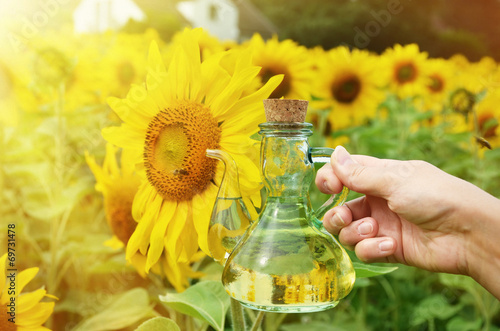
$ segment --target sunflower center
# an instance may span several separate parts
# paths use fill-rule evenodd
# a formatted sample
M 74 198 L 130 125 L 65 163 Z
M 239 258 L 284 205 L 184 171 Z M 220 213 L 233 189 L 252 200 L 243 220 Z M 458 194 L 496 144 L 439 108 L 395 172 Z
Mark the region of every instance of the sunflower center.
M 452 109 L 457 112 L 465 115 L 472 111 L 473 107 L 475 103 L 475 96 L 469 91 L 463 88 L 460 88 L 453 93 L 450 97 L 450 101 Z
M 0 305 L 0 330 L 5 331 L 15 331 L 17 330 L 17 326 L 13 323 L 8 320 L 13 317 L 8 314 L 8 309 L 5 303 L 4 305 Z
M 415 66 L 412 62 L 405 62 L 398 65 L 395 70 L 395 78 L 398 83 L 401 84 L 409 83 L 415 80 L 417 76 L 418 72 L 417 68 Z
M 488 113 L 478 116 L 478 120 L 480 131 L 481 131 L 484 138 L 491 138 L 496 136 L 496 130 L 499 125 L 498 121 L 495 119 L 494 115 L 490 113 Z
M 133 218 L 132 213 L 132 207 L 134 196 L 139 186 L 129 181 L 119 183 L 115 183 L 113 190 L 108 193 L 105 199 L 105 207 L 107 219 L 110 227 L 115 236 L 126 245 L 132 234 L 135 230 L 137 223 Z
M 359 94 L 361 90 L 361 81 L 357 76 L 353 75 L 349 75 L 336 81 L 332 86 L 332 95 L 338 102 L 347 104 L 351 103 L 356 99 Z
M 428 86 L 428 88 L 431 92 L 436 93 L 442 92 L 444 88 L 444 82 L 443 78 L 438 75 L 432 75 L 428 78 L 430 78 L 430 82 Z
M 275 75 L 284 74 L 284 77 L 281 83 L 276 88 L 268 98 L 280 98 L 286 96 L 291 90 L 291 80 L 290 75 L 286 69 L 263 67 L 259 74 L 261 77 L 262 84 L 268 83 L 266 82 Z
M 177 106 L 160 111 L 149 124 L 146 136 L 144 154 L 144 161 L 147 177 L 151 184 L 164 199 L 181 201 L 190 200 L 193 196 L 202 192 L 206 189 L 215 174 L 216 160 L 205 157 L 206 149 L 219 149 L 221 130 L 208 107 L 195 103 L 184 103 Z

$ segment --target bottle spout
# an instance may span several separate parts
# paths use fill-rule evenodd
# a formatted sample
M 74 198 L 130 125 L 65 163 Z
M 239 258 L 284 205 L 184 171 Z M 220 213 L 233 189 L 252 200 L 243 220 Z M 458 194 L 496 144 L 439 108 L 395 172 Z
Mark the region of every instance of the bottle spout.
M 222 150 L 212 149 L 206 149 L 206 156 L 212 158 L 222 161 L 224 165 L 224 172 L 219 188 L 218 194 L 217 198 L 229 198 L 236 199 L 241 198 L 241 195 L 239 183 L 239 178 L 237 165 L 233 158 L 232 158 L 230 154 Z
M 208 247 L 211 257 L 220 264 L 224 265 L 227 259 L 234 248 L 250 225 L 251 221 L 250 215 L 242 199 L 239 183 L 238 169 L 236 163 L 229 153 L 221 150 L 207 149 L 206 156 L 212 158 L 222 161 L 224 165 L 224 173 L 220 183 L 216 200 L 214 205 L 208 230 Z

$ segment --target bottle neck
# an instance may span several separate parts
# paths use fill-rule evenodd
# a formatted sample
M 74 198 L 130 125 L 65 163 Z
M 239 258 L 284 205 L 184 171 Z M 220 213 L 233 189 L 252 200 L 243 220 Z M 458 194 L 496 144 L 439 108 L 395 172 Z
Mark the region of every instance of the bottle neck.
M 309 157 L 309 147 L 308 138 L 312 133 L 311 129 L 312 125 L 308 123 L 275 123 L 264 123 L 258 126 L 262 129 L 259 133 L 263 136 L 261 147 L 261 169 L 268 196 L 273 197 L 308 197 L 310 186 L 313 180 L 314 172 L 313 165 Z

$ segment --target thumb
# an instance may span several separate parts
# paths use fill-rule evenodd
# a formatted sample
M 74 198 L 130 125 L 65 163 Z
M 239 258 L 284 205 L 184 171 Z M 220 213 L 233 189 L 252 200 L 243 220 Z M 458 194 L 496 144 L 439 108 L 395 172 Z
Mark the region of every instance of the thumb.
M 357 161 L 367 161 L 366 157 L 352 157 L 343 146 L 337 146 L 331 158 L 331 165 L 336 175 L 341 182 L 351 190 L 364 194 L 383 198 L 387 198 L 389 194 L 389 184 L 390 174 L 382 160 L 375 158 L 369 158 L 369 164 L 364 164 Z

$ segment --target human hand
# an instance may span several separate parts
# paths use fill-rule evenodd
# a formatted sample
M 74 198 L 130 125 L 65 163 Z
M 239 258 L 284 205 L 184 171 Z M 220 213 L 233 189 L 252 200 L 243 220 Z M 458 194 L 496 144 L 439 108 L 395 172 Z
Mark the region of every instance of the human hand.
M 333 234 L 338 235 L 341 243 L 348 248 L 354 248 L 356 255 L 365 262 L 397 262 L 437 272 L 458 273 L 472 276 L 496 295 L 500 295 L 500 285 L 496 276 L 500 270 L 500 263 L 495 264 L 496 272 L 489 270 L 488 261 L 500 261 L 500 250 L 492 250 L 488 243 L 496 247 L 495 234 L 500 234 L 500 213 L 499 200 L 471 184 L 456 177 L 450 175 L 423 161 L 407 161 L 385 160 L 366 156 L 356 155 L 351 156 L 343 147 L 338 146 L 332 156 L 331 162 L 318 171 L 316 178 L 316 184 L 321 191 L 329 194 L 340 192 L 343 185 L 366 196 L 348 202 L 343 206 L 333 208 L 325 214 L 323 223 L 326 229 Z

